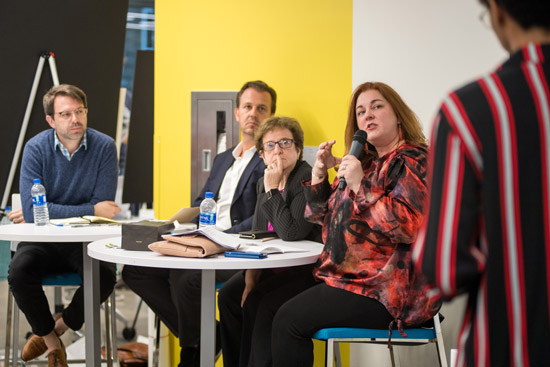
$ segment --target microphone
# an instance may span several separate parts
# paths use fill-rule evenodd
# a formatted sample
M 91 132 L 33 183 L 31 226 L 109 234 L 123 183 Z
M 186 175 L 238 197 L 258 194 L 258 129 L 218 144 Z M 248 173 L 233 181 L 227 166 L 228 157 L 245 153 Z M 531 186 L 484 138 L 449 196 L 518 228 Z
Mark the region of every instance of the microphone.
M 367 138 L 367 133 L 363 130 L 357 130 L 354 135 L 352 141 L 351 147 L 349 153 L 349 154 L 354 156 L 358 158 L 360 154 L 364 149 L 364 145 L 366 144 Z M 344 190 L 347 184 L 344 177 L 340 177 L 338 187 L 339 190 Z

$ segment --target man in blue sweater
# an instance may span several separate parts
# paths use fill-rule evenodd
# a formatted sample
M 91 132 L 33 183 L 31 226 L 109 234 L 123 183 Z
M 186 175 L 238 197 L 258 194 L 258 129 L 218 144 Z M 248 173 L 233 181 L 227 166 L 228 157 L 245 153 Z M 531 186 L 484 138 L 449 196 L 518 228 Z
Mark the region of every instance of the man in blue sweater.
M 50 219 L 89 215 L 95 215 L 111 218 L 121 209 L 113 202 L 117 184 L 117 152 L 113 139 L 93 129 L 87 129 L 87 98 L 84 92 L 75 86 L 64 84 L 51 88 L 44 97 L 43 102 L 47 122 L 52 128 L 38 134 L 27 142 L 24 151 L 21 166 L 20 186 L 22 209 L 10 215 L 10 219 L 16 223 L 34 221 L 31 193 L 33 179 L 40 178 L 46 189 Z M 44 275 L 59 272 L 78 272 L 82 278 L 83 271 L 82 256 L 82 245 L 73 243 L 20 243 L 10 264 L 8 280 L 16 302 L 30 324 L 33 334 L 22 349 L 22 360 L 29 361 L 48 351 L 48 365 L 52 367 L 67 366 L 64 348 L 59 338 L 69 327 L 74 330 L 80 329 L 84 321 L 84 303 L 82 286 L 77 290 L 71 302 L 62 313 L 52 318 L 47 299 L 40 284 Z M 112 292 L 116 279 L 113 264 L 100 263 L 100 295 L 102 303 Z

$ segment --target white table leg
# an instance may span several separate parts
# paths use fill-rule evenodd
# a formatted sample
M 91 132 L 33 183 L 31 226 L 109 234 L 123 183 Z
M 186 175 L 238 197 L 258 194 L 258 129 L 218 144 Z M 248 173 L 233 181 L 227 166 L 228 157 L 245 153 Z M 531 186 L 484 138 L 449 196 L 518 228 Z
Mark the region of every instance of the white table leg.
M 215 270 L 208 269 L 203 269 L 202 272 L 201 297 L 201 326 L 200 349 L 200 355 L 201 359 L 200 364 L 201 367 L 214 367 L 215 351 Z
M 100 344 L 100 315 L 99 311 L 100 307 L 99 300 L 99 260 L 93 259 L 87 255 L 87 247 L 88 243 L 83 243 L 83 253 L 84 295 L 85 347 L 86 367 L 101 367 Z

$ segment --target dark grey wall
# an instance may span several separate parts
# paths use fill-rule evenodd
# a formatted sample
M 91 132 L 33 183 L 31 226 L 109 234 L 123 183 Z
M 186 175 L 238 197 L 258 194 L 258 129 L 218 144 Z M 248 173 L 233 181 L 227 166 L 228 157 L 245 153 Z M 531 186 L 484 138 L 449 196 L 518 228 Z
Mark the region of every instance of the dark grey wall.
M 154 51 L 141 51 L 137 51 L 133 95 L 130 120 L 126 164 L 124 174 L 124 181 L 122 203 L 153 203 L 153 162 L 154 108 Z
M 0 154 L 0 199 L 3 194 L 29 96 L 40 54 L 44 51 L 54 51 L 60 82 L 77 85 L 87 93 L 89 106 L 88 125 L 115 138 L 118 101 L 121 79 L 126 19 L 128 0 L 25 0 L 21 1 L 1 0 L 0 5 L 0 32 L 2 44 L 0 51 Z M 45 64 L 27 132 L 25 141 L 45 129 L 50 128 L 45 120 L 41 102 L 43 94 L 53 85 L 49 65 Z M 19 182 L 19 170 L 17 170 L 11 192 L 18 192 Z

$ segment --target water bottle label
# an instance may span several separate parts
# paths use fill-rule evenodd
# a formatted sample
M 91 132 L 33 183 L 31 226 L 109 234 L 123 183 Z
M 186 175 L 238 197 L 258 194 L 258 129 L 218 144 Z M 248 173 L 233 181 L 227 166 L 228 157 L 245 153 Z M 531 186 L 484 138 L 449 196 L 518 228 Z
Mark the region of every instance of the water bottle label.
M 216 223 L 216 213 L 200 213 L 200 222 L 199 222 L 201 226 L 211 225 L 215 225 Z
M 46 195 L 34 195 L 36 196 L 32 196 L 33 205 L 36 206 L 41 206 L 47 204 Z

